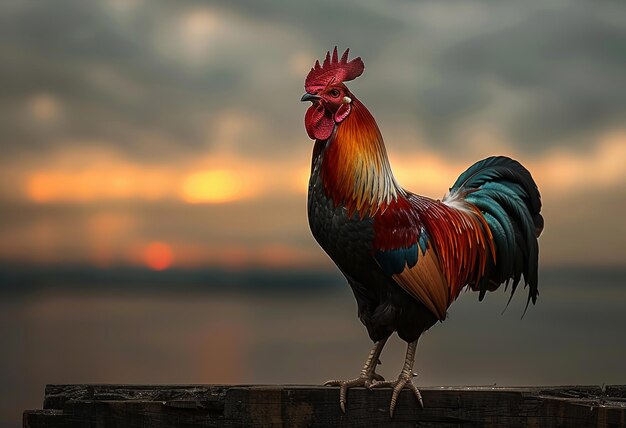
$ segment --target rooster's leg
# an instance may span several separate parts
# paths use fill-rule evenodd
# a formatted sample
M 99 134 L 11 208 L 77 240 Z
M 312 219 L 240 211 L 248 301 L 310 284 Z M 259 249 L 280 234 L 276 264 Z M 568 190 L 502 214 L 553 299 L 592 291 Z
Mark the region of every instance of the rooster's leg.
M 417 340 L 408 344 L 404 366 L 396 381 L 375 381 L 370 384 L 370 388 L 387 387 L 392 387 L 393 390 L 390 407 L 390 416 L 393 417 L 394 410 L 396 405 L 399 394 L 404 387 L 409 388 L 413 393 L 417 399 L 421 407 L 423 407 L 423 403 L 421 395 L 416 386 L 412 383 L 412 379 L 415 375 L 413 369 L 417 344 Z
M 374 347 L 371 351 L 361 372 L 358 378 L 350 380 L 330 380 L 324 383 L 328 386 L 340 386 L 340 405 L 341 409 L 345 414 L 345 407 L 347 391 L 348 388 L 358 386 L 370 387 L 374 381 L 384 381 L 383 377 L 375 372 L 376 367 L 380 362 L 379 358 L 387 339 L 387 337 L 375 343 Z

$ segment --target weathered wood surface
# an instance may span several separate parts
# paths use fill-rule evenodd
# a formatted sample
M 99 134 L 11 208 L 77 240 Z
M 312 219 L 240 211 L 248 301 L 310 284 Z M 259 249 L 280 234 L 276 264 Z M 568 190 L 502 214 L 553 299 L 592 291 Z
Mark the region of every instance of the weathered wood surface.
M 338 388 L 315 386 L 176 385 L 47 385 L 43 409 L 24 411 L 23 423 L 26 428 L 123 427 L 157 427 L 369 427 L 373 426 L 412 427 L 626 427 L 626 386 L 611 386 L 604 388 L 588 386 L 521 388 L 497 387 L 439 387 L 421 388 L 425 408 L 419 408 L 413 396 L 406 390 L 401 394 L 394 417 L 390 420 L 388 408 L 391 392 L 388 388 L 372 391 L 362 388 L 350 389 L 345 415 L 339 408 Z

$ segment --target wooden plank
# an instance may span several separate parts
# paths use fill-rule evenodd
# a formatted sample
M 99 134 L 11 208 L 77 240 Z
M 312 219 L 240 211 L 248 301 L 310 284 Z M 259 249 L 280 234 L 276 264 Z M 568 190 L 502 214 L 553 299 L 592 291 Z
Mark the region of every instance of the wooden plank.
M 49 385 L 45 386 L 44 409 L 62 409 L 64 404 L 68 401 L 91 400 L 98 400 L 127 401 L 132 400 L 155 401 L 187 400 L 200 401 L 207 407 L 215 407 L 219 410 L 223 409 L 225 392 L 233 386 L 225 385 L 127 385 L 105 384 L 60 385 Z
M 520 388 L 486 387 L 434 387 L 421 389 L 425 405 L 423 409 L 418 407 L 414 397 L 407 390 L 401 394 L 393 420 L 389 418 L 388 407 L 391 393 L 389 389 L 370 390 L 359 388 L 349 390 L 346 414 L 342 413 L 338 404 L 338 388 L 294 385 L 286 386 L 166 385 L 48 385 L 43 410 L 24 412 L 24 426 L 29 428 L 120 427 L 284 427 L 321 427 L 325 426 L 358 427 L 381 425 L 393 427 L 414 427 L 418 424 L 425 427 L 506 427 L 622 427 L 626 425 L 626 401 L 618 396 L 623 391 L 622 387 L 608 387 L 604 390 L 595 386 Z
M 609 397 L 618 398 L 626 398 L 626 385 L 610 385 L 605 387 L 605 391 L 606 393 Z

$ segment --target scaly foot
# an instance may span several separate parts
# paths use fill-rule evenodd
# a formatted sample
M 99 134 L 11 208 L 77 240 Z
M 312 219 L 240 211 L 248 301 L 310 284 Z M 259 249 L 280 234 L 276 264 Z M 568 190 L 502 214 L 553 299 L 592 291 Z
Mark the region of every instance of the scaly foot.
M 421 407 L 423 408 L 423 402 L 421 394 L 417 388 L 412 382 L 412 378 L 417 375 L 412 372 L 413 368 L 417 343 L 417 340 L 408 343 L 404 366 L 396 381 L 372 382 L 369 389 L 383 387 L 391 387 L 393 390 L 390 406 L 390 417 L 393 417 L 394 412 L 399 394 L 404 387 L 409 388 L 413 393 L 417 399 Z
M 371 351 L 362 370 L 358 378 L 350 380 L 332 380 L 325 382 L 326 386 L 340 386 L 340 405 L 341 409 L 345 414 L 345 408 L 347 392 L 348 388 L 352 387 L 361 386 L 369 388 L 372 383 L 376 381 L 384 381 L 384 378 L 375 372 L 375 368 L 380 362 L 379 358 L 387 339 L 387 337 L 375 343 L 374 347 Z
M 412 373 L 406 373 L 403 371 L 396 381 L 376 381 L 370 382 L 369 389 L 391 387 L 393 390 L 390 406 L 390 417 L 393 417 L 395 408 L 399 394 L 405 387 L 411 390 L 417 399 L 421 407 L 424 407 L 421 394 L 416 386 L 412 382 L 412 377 L 417 376 Z
M 345 409 L 347 393 L 348 388 L 355 387 L 363 387 L 370 388 L 374 383 L 379 382 L 384 382 L 384 378 L 380 375 L 374 372 L 370 375 L 362 375 L 357 378 L 350 380 L 330 380 L 324 383 L 325 386 L 340 386 L 340 405 L 341 409 L 345 414 Z

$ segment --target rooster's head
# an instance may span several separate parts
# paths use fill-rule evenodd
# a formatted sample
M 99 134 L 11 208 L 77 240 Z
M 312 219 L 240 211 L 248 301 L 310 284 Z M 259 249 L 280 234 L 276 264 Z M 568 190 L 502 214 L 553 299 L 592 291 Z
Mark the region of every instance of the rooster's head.
M 340 59 L 338 58 L 337 47 L 335 47 L 332 54 L 328 51 L 322 65 L 317 61 L 307 76 L 305 82 L 305 93 L 301 100 L 313 102 L 305 114 L 305 127 L 310 138 L 321 140 L 328 139 L 332 133 L 335 125 L 344 120 L 350 113 L 353 96 L 343 82 L 353 80 L 362 74 L 364 70 L 364 65 L 360 57 L 348 61 L 349 48 L 345 51 Z

